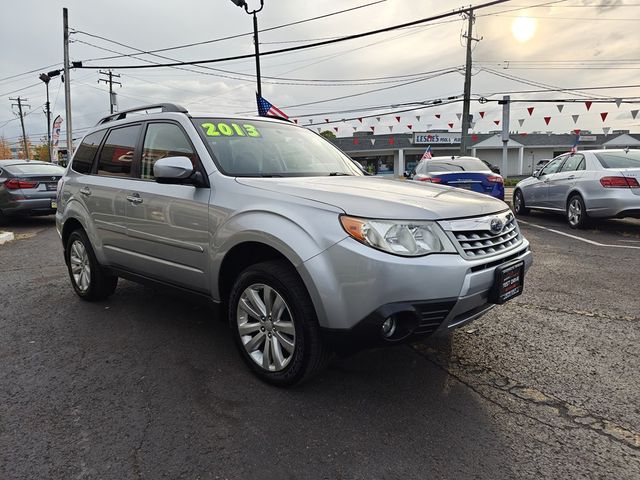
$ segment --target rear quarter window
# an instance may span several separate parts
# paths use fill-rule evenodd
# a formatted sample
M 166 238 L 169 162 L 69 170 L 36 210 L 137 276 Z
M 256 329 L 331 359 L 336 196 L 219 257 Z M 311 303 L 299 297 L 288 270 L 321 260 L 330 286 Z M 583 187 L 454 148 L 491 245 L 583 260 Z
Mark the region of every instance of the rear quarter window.
M 101 142 L 105 135 L 105 131 L 99 131 L 86 136 L 76 151 L 71 164 L 71 169 L 78 173 L 87 174 L 91 173 L 92 168 L 95 157 Z

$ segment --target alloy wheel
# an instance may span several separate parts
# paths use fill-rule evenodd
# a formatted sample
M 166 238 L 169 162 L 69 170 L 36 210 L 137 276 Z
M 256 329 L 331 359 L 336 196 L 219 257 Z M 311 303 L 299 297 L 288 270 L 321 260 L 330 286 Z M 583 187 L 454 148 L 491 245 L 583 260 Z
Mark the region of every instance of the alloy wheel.
M 514 200 L 514 205 L 516 213 L 519 213 L 522 207 L 522 196 L 520 192 L 516 192 Z
M 91 272 L 89 256 L 83 243 L 77 240 L 72 243 L 69 258 L 73 279 L 76 285 L 81 292 L 86 292 L 90 286 Z
M 296 336 L 293 316 L 283 297 L 273 288 L 265 284 L 256 283 L 251 285 L 244 290 L 240 297 L 236 312 L 237 326 L 241 341 L 247 353 L 255 363 L 267 371 L 281 371 L 289 364 L 294 355 Z
M 582 206 L 580 200 L 576 197 L 571 200 L 569 204 L 568 211 L 568 220 L 571 225 L 574 226 L 579 224 L 581 220 L 582 216 Z

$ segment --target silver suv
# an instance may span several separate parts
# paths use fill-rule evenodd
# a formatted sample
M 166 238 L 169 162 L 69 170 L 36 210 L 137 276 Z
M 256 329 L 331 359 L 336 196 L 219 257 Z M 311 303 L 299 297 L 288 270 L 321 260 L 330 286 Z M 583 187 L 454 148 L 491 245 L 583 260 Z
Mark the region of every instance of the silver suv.
M 276 385 L 293 385 L 318 371 L 333 352 L 397 343 L 450 330 L 467 323 L 522 292 L 525 271 L 533 261 L 528 242 L 523 238 L 513 215 L 502 201 L 461 189 L 365 176 L 352 160 L 319 135 L 283 120 L 189 114 L 184 108 L 169 103 L 120 112 L 102 119 L 84 138 L 59 184 L 57 224 L 73 289 L 85 300 L 102 300 L 114 292 L 119 277 L 168 285 L 206 298 L 225 312 L 243 359 L 260 378 Z

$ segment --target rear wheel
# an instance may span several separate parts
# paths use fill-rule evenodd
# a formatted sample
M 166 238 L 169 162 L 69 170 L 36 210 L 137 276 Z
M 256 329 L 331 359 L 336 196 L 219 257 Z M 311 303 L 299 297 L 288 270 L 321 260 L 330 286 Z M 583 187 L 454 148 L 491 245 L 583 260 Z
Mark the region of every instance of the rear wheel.
M 304 286 L 295 271 L 285 261 L 268 261 L 251 266 L 242 272 L 236 280 L 232 289 L 229 300 L 229 320 L 237 345 L 244 360 L 254 373 L 263 380 L 274 385 L 283 386 L 293 385 L 311 377 L 325 366 L 329 356 L 322 342 L 314 307 Z
M 92 247 L 86 234 L 83 230 L 79 229 L 71 233 L 67 241 L 65 253 L 65 257 L 72 286 L 79 297 L 85 300 L 92 301 L 105 299 L 114 292 L 118 281 L 118 277 L 108 274 L 98 262 Z
M 515 190 L 513 198 L 513 205 L 514 211 L 516 215 L 527 215 L 530 211 L 525 205 L 524 197 L 521 190 Z
M 569 199 L 567 203 L 567 209 L 566 214 L 568 223 L 571 228 L 578 229 L 584 228 L 589 224 L 589 220 L 584 202 L 581 196 L 577 194 L 573 194 Z

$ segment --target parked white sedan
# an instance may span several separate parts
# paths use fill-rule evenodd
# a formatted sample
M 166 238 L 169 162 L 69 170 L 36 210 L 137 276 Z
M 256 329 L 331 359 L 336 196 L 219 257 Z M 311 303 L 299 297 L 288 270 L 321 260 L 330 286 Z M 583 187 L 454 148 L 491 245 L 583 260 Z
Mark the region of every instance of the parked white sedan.
M 534 209 L 563 212 L 571 228 L 584 228 L 592 218 L 620 218 L 629 217 L 640 218 L 640 150 L 620 149 L 602 150 L 585 151 L 560 155 L 531 177 L 523 180 L 516 185 L 513 196 L 513 205 L 516 215 L 523 215 Z

